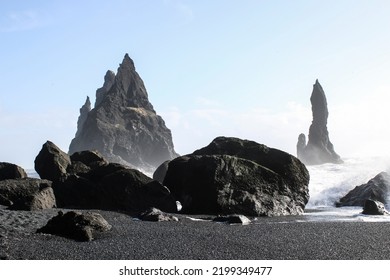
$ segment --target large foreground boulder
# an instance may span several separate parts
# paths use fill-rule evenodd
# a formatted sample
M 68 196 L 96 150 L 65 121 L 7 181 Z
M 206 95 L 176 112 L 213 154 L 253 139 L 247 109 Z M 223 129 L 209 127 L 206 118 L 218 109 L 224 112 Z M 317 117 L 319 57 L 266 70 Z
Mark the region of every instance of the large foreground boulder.
M 194 152 L 193 155 L 228 155 L 249 160 L 269 169 L 281 176 L 287 183 L 298 189 L 302 187 L 304 192 L 307 191 L 307 187 L 309 183 L 310 176 L 306 167 L 300 160 L 290 154 L 280 150 L 268 147 L 265 145 L 252 141 L 231 137 L 216 137 L 209 145 Z
M 89 212 L 84 213 L 72 211 L 70 211 L 64 214 L 62 211 L 59 211 L 58 215 L 49 220 L 47 224 L 43 227 L 37 230 L 37 233 L 43 233 L 56 235 L 64 237 L 78 241 L 90 241 L 94 239 L 94 235 L 98 232 L 102 232 L 109 231 L 112 227 L 99 213 Z
M 51 178 L 53 182 L 53 188 L 58 207 L 65 208 L 96 209 L 137 212 L 153 207 L 169 212 L 176 212 L 176 203 L 169 190 L 160 183 L 150 178 L 139 171 L 117 163 L 109 163 L 98 151 L 83 151 L 74 153 L 69 157 L 55 145 L 48 141 L 43 147 L 36 160 L 36 165 L 41 167 L 39 174 L 44 178 Z M 50 156 L 42 157 L 41 154 Z
M 269 216 L 294 215 L 303 213 L 304 209 L 309 197 L 308 191 L 309 173 L 303 164 L 296 158 L 284 152 L 264 146 L 255 142 L 236 138 L 218 137 L 209 146 L 196 151 L 191 155 L 183 156 L 171 161 L 163 183 L 169 188 L 173 195 L 183 206 L 182 211 L 186 213 L 199 214 L 242 214 L 252 216 Z
M 170 160 L 168 160 L 163 163 L 154 171 L 153 175 L 153 179 L 158 181 L 162 183 L 163 183 L 166 173 L 167 172 Z
M 388 198 L 390 194 L 390 176 L 387 172 L 382 172 L 366 183 L 356 187 L 339 200 L 336 204 L 337 207 L 348 206 L 359 206 L 363 207 L 367 199 L 368 200 L 374 200 L 386 204 Z
M 22 179 L 11 179 L 0 181 L 0 204 L 8 206 L 13 210 L 38 210 L 52 208 L 56 206 L 56 201 L 50 181 L 31 178 L 26 178 Z
M 14 164 L 5 162 L 0 162 L 0 181 L 2 180 L 11 179 L 15 179 L 26 178 L 27 176 L 27 174 L 23 168 Z
M 35 171 L 39 174 L 41 179 L 45 179 L 53 181 L 58 181 L 59 179 L 67 174 L 67 169 L 71 162 L 69 155 L 64 152 L 57 146 L 53 142 L 47 141 L 42 147 L 41 151 L 40 151 L 35 160 Z

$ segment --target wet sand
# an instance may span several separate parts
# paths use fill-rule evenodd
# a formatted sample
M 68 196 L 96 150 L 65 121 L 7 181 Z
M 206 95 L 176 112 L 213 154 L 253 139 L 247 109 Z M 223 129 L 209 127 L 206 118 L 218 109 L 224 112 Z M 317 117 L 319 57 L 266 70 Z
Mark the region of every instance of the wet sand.
M 30 212 L 24 211 L 10 211 L 0 207 L 0 259 L 81 260 L 85 259 L 98 260 L 111 259 L 115 260 L 136 259 L 178 259 L 182 260 L 193 259 L 203 259 L 210 260 L 231 259 L 304 260 L 309 259 L 320 260 L 329 259 L 333 260 L 362 259 L 390 259 L 390 222 L 379 222 L 311 221 L 304 218 L 288 217 L 259 218 L 251 224 L 245 226 L 193 220 L 183 215 L 178 215 L 180 222 L 142 222 L 122 213 L 94 210 L 102 215 L 113 227 L 110 232 L 98 234 L 95 240 L 88 242 L 79 242 L 61 237 L 45 234 L 35 234 L 36 229 L 46 224 L 47 220 L 56 215 L 59 209 L 54 209 Z

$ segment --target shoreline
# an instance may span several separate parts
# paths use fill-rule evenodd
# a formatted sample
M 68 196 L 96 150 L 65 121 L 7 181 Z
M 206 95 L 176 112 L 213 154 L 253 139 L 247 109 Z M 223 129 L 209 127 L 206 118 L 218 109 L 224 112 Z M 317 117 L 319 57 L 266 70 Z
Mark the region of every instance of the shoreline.
M 249 225 L 234 225 L 189 219 L 187 215 L 177 214 L 180 222 L 150 222 L 140 221 L 126 214 L 99 210 L 79 210 L 98 212 L 112 225 L 112 231 L 97 234 L 95 240 L 88 242 L 79 242 L 61 237 L 45 234 L 35 234 L 36 229 L 42 226 L 61 209 L 51 209 L 39 211 L 12 211 L 0 209 L 0 259 L 49 260 L 120 260 L 125 259 L 148 260 L 194 260 L 198 259 L 211 260 L 231 259 L 298 260 L 313 260 L 390 259 L 390 250 L 388 232 L 390 232 L 390 222 L 335 221 L 309 220 L 305 215 L 264 218 L 258 218 Z M 190 217 L 201 218 L 206 216 L 194 216 Z

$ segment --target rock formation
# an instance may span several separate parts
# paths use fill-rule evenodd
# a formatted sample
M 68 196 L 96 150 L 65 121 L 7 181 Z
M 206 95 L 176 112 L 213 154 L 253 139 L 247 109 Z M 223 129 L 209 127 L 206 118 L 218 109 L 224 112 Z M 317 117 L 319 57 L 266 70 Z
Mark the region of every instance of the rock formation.
M 23 168 L 14 164 L 5 162 L 0 162 L 0 182 L 1 180 L 12 179 L 17 179 L 26 178 L 27 176 L 27 174 Z
M 328 114 L 327 102 L 325 93 L 317 79 L 316 82 L 313 86 L 313 91 L 310 99 L 312 106 L 313 120 L 309 130 L 308 142 L 306 146 L 306 138 L 304 134 L 299 135 L 297 146 L 297 155 L 300 160 L 306 164 L 310 165 L 328 163 L 342 163 L 339 155 L 335 151 L 333 145 L 330 140 L 327 126 Z
M 40 178 L 45 179 L 52 181 L 58 181 L 62 177 L 66 175 L 68 166 L 71 165 L 71 160 L 68 154 L 64 152 L 57 146 L 53 142 L 48 141 L 43 145 L 41 150 L 35 159 L 34 163 L 36 172 L 40 175 Z
M 142 80 L 136 71 L 133 62 L 130 57 L 126 54 L 118 70 L 116 75 L 111 71 L 106 72 L 104 86 L 96 91 L 95 107 L 89 111 L 89 98 L 80 111 L 81 113 L 78 123 L 78 129 L 75 137 L 72 141 L 69 148 L 69 154 L 85 150 L 97 150 L 110 161 L 127 165 L 150 172 L 163 162 L 178 156 L 174 150 L 171 132 L 166 126 L 163 119 L 157 115 L 152 105 L 149 101 L 146 89 Z
M 91 110 L 91 103 L 89 97 L 88 95 L 85 103 L 80 109 L 80 115 L 78 119 L 76 137 L 78 137 L 80 133 L 83 129 L 84 124 L 87 118 L 89 113 Z
M 139 214 L 138 218 L 143 221 L 161 222 L 164 221 L 179 221 L 179 219 L 178 218 L 174 216 L 161 211 L 161 210 L 152 207 L 143 212 Z
M 163 183 L 166 173 L 168 169 L 169 164 L 171 160 L 168 160 L 163 163 L 154 171 L 153 175 L 153 179 L 159 181 L 161 183 Z
M 386 204 L 388 203 L 388 199 L 390 195 L 390 175 L 385 172 L 381 172 L 372 179 L 365 184 L 356 187 L 339 200 L 336 204 L 337 207 L 348 206 L 359 206 L 363 207 L 367 199 L 374 200 Z
M 303 164 L 296 158 L 284 152 L 264 146 L 255 142 L 236 138 L 218 137 L 211 142 L 208 146 L 196 151 L 192 154 L 176 158 L 170 162 L 164 180 L 164 185 L 168 187 L 173 195 L 183 206 L 182 212 L 194 214 L 240 214 L 252 216 L 269 216 L 294 215 L 303 213 L 304 209 L 309 197 L 308 191 L 309 173 Z
M 87 151 L 77 152 L 69 156 L 58 148 L 54 143 L 47 141 L 43 146 L 35 160 L 36 171 L 42 179 L 47 179 L 53 181 L 52 186 L 58 207 L 63 208 L 96 209 L 137 212 L 142 211 L 151 207 L 155 207 L 168 212 L 176 212 L 176 202 L 171 195 L 169 190 L 160 183 L 153 180 L 139 171 L 117 163 L 109 163 L 98 151 Z
M 59 211 L 58 215 L 49 220 L 47 224 L 43 227 L 37 230 L 37 233 L 43 233 L 56 235 L 76 240 L 77 241 L 91 241 L 94 239 L 94 235 L 98 232 L 105 232 L 111 230 L 112 226 L 98 213 L 90 212 L 82 213 L 80 212 L 70 211 L 64 214 L 62 211 Z
M 367 199 L 364 204 L 363 210 L 362 214 L 369 215 L 389 215 L 389 213 L 385 208 L 384 204 L 381 202 L 369 199 Z
M 56 206 L 56 202 L 53 191 L 51 181 L 32 178 L 25 178 L 21 179 L 12 179 L 4 180 L 0 181 L 0 204 L 3 205 L 8 206 L 10 210 L 25 210 L 29 211 L 34 210 L 48 209 L 52 208 Z

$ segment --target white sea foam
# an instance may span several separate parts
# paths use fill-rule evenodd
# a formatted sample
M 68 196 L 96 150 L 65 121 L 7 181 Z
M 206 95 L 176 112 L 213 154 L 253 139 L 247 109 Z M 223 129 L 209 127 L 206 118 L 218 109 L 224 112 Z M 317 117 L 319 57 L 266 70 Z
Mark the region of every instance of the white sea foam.
M 335 203 L 342 197 L 357 186 L 364 184 L 381 172 L 390 170 L 390 158 L 372 157 L 370 158 L 350 158 L 344 159 L 344 164 L 326 164 L 307 167 L 310 174 L 310 181 L 309 188 L 310 198 L 308 203 L 306 209 L 316 211 L 306 211 L 305 218 L 301 221 L 353 221 L 376 222 L 390 222 L 390 216 L 377 216 L 361 215 L 362 207 L 344 207 L 338 208 L 334 207 Z
M 309 191 L 310 197 L 307 207 L 309 208 L 334 206 L 334 203 L 351 190 L 359 185 L 364 184 L 381 172 L 389 170 L 390 164 L 390 158 L 371 157 L 373 158 L 350 158 L 344 159 L 344 164 L 327 164 L 312 166 L 308 166 L 310 177 Z

